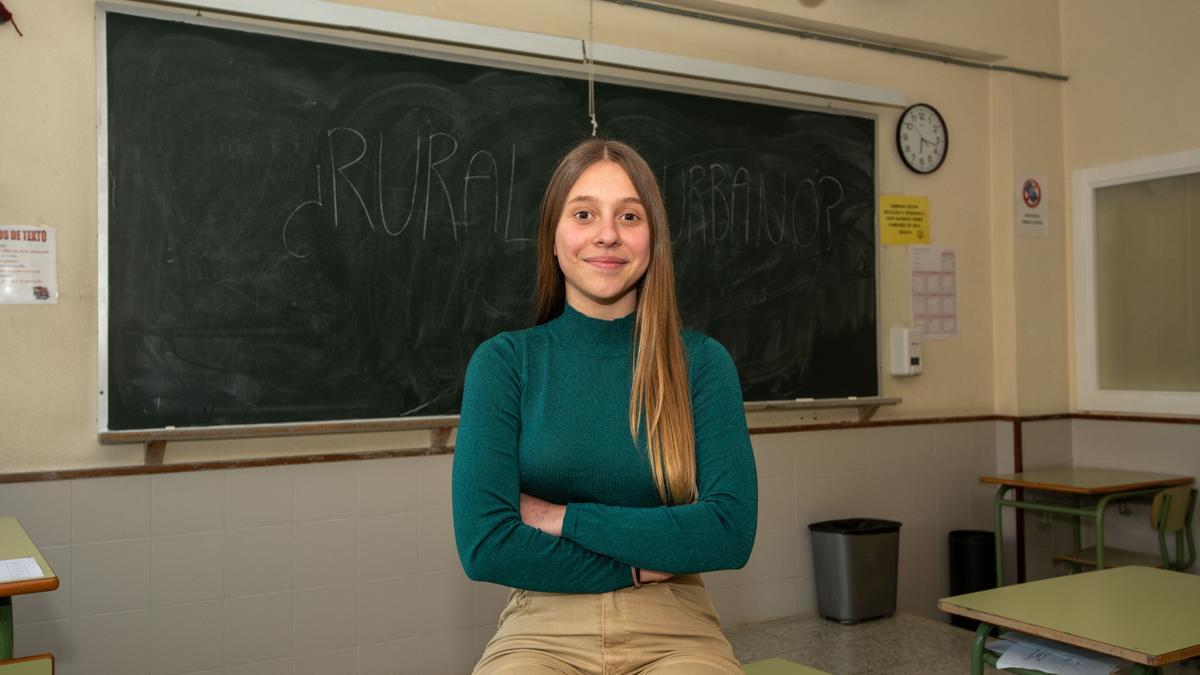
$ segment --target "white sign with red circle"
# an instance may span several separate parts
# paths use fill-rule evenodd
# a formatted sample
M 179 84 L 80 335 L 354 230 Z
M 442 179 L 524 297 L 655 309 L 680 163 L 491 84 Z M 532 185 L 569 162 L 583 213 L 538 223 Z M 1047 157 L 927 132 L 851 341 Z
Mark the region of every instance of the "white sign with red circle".
M 1046 182 L 1043 175 L 1026 172 L 1017 174 L 1015 184 L 1017 189 L 1016 202 L 1016 233 L 1018 237 L 1031 238 L 1047 238 L 1049 234 L 1049 224 L 1046 206 Z

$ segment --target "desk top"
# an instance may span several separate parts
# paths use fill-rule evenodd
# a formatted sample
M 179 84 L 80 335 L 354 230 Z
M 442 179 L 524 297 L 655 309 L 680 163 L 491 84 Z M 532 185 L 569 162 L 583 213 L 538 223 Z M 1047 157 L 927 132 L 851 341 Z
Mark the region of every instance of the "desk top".
M 32 656 L 3 661 L 3 666 L 0 670 L 6 675 L 54 675 L 54 657 L 50 654 L 40 654 Z
M 980 482 L 984 483 L 1075 494 L 1098 495 L 1161 487 L 1188 485 L 1194 482 L 1191 476 L 1113 469 L 1079 467 L 1036 470 L 1019 473 L 979 477 Z
M 30 539 L 15 517 L 2 517 L 0 521 L 0 560 L 31 557 L 35 559 L 46 576 L 39 578 L 0 583 L 0 597 L 4 597 L 29 593 L 54 590 L 59 586 L 59 580 L 40 552 Z
M 1200 598 L 1200 576 L 1155 568 L 1130 566 L 1083 573 L 1014 585 L 941 599 L 938 605 L 943 611 L 1014 629 L 1147 665 L 1158 666 L 1200 655 L 1200 623 L 1196 619 Z

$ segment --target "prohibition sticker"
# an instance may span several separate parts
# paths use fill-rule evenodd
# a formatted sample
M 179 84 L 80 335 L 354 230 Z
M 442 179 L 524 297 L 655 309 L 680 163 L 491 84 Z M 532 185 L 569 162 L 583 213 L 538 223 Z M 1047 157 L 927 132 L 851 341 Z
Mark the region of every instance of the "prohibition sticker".
M 1041 201 L 1041 187 L 1039 182 L 1035 178 L 1030 178 L 1026 180 L 1022 189 L 1022 198 L 1027 207 L 1032 208 L 1037 208 Z
M 1015 184 L 1018 188 L 1015 203 L 1015 227 L 1017 236 L 1023 238 L 1047 238 L 1049 234 L 1049 222 L 1045 197 L 1046 182 L 1043 175 L 1026 172 L 1017 174 Z

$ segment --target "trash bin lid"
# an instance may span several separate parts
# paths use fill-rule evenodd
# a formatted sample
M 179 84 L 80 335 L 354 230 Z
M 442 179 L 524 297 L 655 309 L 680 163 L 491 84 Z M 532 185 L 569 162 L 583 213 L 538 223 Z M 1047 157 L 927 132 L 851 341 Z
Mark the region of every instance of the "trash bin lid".
M 956 543 L 961 543 L 969 545 L 990 544 L 994 544 L 995 536 L 993 532 L 980 530 L 953 530 L 948 533 L 948 541 Z
M 899 522 L 879 519 L 863 518 L 850 518 L 826 521 L 809 524 L 809 530 L 816 532 L 823 532 L 852 535 L 874 534 L 898 531 L 902 524 Z

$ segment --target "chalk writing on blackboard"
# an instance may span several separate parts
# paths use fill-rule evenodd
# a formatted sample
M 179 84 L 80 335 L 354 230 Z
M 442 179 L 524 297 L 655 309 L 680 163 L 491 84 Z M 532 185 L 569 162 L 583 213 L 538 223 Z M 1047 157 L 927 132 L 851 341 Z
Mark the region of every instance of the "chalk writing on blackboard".
M 532 232 L 513 233 L 511 207 L 519 156 L 514 144 L 510 146 L 507 158 L 498 159 L 490 150 L 465 148 L 453 134 L 439 131 L 416 135 L 409 149 L 386 144 L 382 132 L 372 144 L 361 131 L 348 127 L 334 127 L 323 132 L 328 142 L 327 163 L 314 165 L 313 196 L 290 209 L 281 226 L 281 238 L 288 255 L 305 259 L 311 252 L 311 239 L 325 237 L 318 230 L 320 221 L 336 232 L 347 209 L 366 222 L 367 228 L 393 238 L 404 234 L 412 224 L 422 240 L 430 238 L 430 201 L 448 214 L 441 223 L 435 216 L 433 226 L 445 230 L 454 242 L 467 235 L 472 223 L 490 225 L 492 233 L 502 232 L 504 242 L 532 242 Z M 785 171 L 752 173 L 748 167 L 711 162 L 706 164 L 682 164 L 673 178 L 669 169 L 663 169 L 661 183 L 665 186 L 682 183 L 686 187 L 679 204 L 680 221 L 674 230 L 690 240 L 695 236 L 708 246 L 737 240 L 744 244 L 811 247 L 823 232 L 827 241 L 832 237 L 833 211 L 843 202 L 844 189 L 833 175 L 797 179 Z M 396 154 L 403 163 L 412 163 L 413 169 L 403 184 L 385 171 L 385 153 Z M 356 166 L 367 169 L 364 186 L 346 172 Z M 457 154 L 471 152 L 466 164 L 448 164 Z M 481 202 L 491 210 L 473 215 L 470 205 Z M 364 193 L 375 192 L 378 201 L 369 205 Z M 672 195 L 664 190 L 664 198 L 670 203 Z M 391 195 L 394 201 L 385 203 L 385 195 Z

